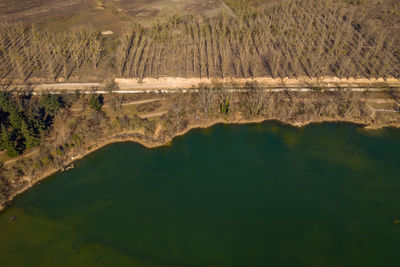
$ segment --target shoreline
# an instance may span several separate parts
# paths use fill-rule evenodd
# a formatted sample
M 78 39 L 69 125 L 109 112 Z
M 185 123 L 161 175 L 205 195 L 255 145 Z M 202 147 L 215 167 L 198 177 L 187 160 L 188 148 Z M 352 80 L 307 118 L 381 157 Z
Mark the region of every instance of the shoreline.
M 205 122 L 190 124 L 183 130 L 177 133 L 173 136 L 162 142 L 158 141 L 152 137 L 150 142 L 145 141 L 137 136 L 138 132 L 123 132 L 113 135 L 102 141 L 97 142 L 89 146 L 91 148 L 86 151 L 70 157 L 70 159 L 65 162 L 62 167 L 55 167 L 42 173 L 38 178 L 28 176 L 24 179 L 29 182 L 27 185 L 16 191 L 0 204 L 0 212 L 2 211 L 11 204 L 15 197 L 26 191 L 41 181 L 54 174 L 71 164 L 104 147 L 111 144 L 125 142 L 135 142 L 149 149 L 161 147 L 166 145 L 172 141 L 177 137 L 182 136 L 195 129 L 205 129 L 219 124 L 232 125 L 254 124 L 275 121 L 283 125 L 301 128 L 312 124 L 329 123 L 352 123 L 369 130 L 376 130 L 388 127 L 392 127 L 400 129 L 400 122 L 395 124 L 389 125 L 384 124 L 380 125 L 368 124 L 364 122 L 350 119 L 344 120 L 327 119 L 302 122 L 287 122 L 274 118 L 258 118 L 254 119 L 239 119 L 228 121 L 225 119 L 217 119 Z M 142 137 L 148 137 L 144 135 Z

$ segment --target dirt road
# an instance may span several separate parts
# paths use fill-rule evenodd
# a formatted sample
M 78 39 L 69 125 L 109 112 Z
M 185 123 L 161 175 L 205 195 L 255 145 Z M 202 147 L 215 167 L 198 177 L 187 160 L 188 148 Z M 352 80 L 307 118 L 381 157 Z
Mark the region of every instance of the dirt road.
M 283 79 L 266 78 L 246 79 L 239 79 L 235 78 L 229 79 L 223 79 L 191 78 L 187 79 L 183 78 L 166 77 L 157 79 L 150 78 L 146 78 L 141 81 L 136 79 L 122 78 L 116 78 L 115 82 L 121 90 L 128 90 L 165 89 L 190 89 L 204 83 L 218 82 L 235 84 L 235 86 L 240 87 L 246 84 L 246 82 L 258 82 L 260 86 L 279 89 L 280 88 L 299 88 L 346 88 L 348 87 L 353 88 L 396 87 L 400 87 L 400 80 L 392 78 L 386 80 L 382 79 L 342 79 L 335 77 L 314 78 L 300 77 L 296 79 L 283 78 Z
M 348 88 L 355 91 L 380 90 L 385 90 L 390 87 L 393 88 L 400 88 L 400 79 L 389 78 L 385 80 L 383 78 L 375 79 L 342 79 L 335 77 L 314 78 L 300 77 L 296 79 L 291 79 L 287 78 L 281 79 L 267 78 L 245 79 L 239 79 L 235 78 L 229 79 L 185 78 L 166 77 L 157 79 L 151 78 L 146 78 L 141 81 L 137 79 L 125 78 L 116 78 L 115 82 L 119 89 L 113 91 L 113 93 L 126 93 L 126 94 L 161 91 L 166 92 L 175 92 L 185 90 L 196 90 L 194 88 L 203 83 L 208 84 L 215 82 L 227 83 L 232 91 L 243 90 L 246 86 L 246 82 L 252 82 L 256 81 L 260 86 L 269 90 L 276 91 L 288 90 L 293 91 L 310 91 L 319 89 L 335 91 L 341 88 Z M 48 92 L 53 93 L 58 93 L 61 91 L 69 91 L 82 90 L 86 93 L 108 93 L 109 91 L 104 90 L 105 85 L 101 83 L 55 83 L 53 84 L 43 84 L 33 85 L 30 87 L 34 93 Z M 8 88 L 24 89 L 27 86 L 19 85 L 14 86 L 8 86 Z

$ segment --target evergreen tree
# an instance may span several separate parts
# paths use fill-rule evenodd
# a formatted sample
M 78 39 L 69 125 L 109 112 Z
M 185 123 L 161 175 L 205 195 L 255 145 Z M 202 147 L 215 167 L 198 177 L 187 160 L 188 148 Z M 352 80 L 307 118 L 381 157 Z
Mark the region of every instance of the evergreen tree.
M 21 127 L 21 132 L 25 140 L 25 142 L 24 143 L 26 148 L 31 148 L 39 145 L 39 139 L 36 135 L 33 129 L 29 127 L 25 121 L 23 121 Z
M 99 110 L 100 110 L 103 104 L 103 99 L 102 95 L 98 96 L 97 96 L 93 94 L 93 96 L 92 94 L 89 100 L 89 106 L 90 108 L 98 111 Z
M 40 102 L 46 113 L 47 114 L 53 116 L 63 107 L 63 102 L 61 97 L 57 96 L 48 93 L 43 95 L 42 94 L 41 100 Z
M 11 132 L 3 126 L 1 126 L 0 142 L 0 146 L 2 149 L 6 149 L 6 152 L 9 157 L 14 157 L 20 155 L 20 151 L 17 148 L 17 143 L 13 137 L 13 136 L 12 132 Z

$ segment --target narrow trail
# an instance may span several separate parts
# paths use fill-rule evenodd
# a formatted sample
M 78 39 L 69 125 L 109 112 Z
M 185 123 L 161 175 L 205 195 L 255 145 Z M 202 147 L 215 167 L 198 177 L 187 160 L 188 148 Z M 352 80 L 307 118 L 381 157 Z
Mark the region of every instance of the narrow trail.
M 159 117 L 167 113 L 169 111 L 158 111 L 160 112 L 155 112 L 139 115 L 140 118 L 145 119 L 156 117 Z
M 5 166 L 6 165 L 10 164 L 19 160 L 30 156 L 39 152 L 39 148 L 37 147 L 38 148 L 33 148 L 33 150 L 26 154 L 21 155 L 17 157 L 10 159 L 4 162 Z
M 126 103 L 123 103 L 122 106 L 137 105 L 143 104 L 150 103 L 158 101 L 165 101 L 165 99 L 159 98 L 154 98 L 156 99 L 152 99 L 142 100 L 134 101 Z M 75 109 L 71 109 L 69 110 L 73 112 L 82 111 L 82 108 L 73 108 Z M 110 105 L 103 105 L 102 108 L 110 108 Z
M 370 108 L 372 111 L 377 112 L 392 113 L 397 113 L 400 112 L 396 110 L 382 109 L 378 109 Z
M 273 88 L 265 86 L 258 86 L 266 92 L 330 92 L 337 92 L 345 90 L 355 92 L 388 92 L 388 88 L 356 87 L 328 88 L 315 89 L 305 88 L 291 88 L 287 87 L 283 88 Z M 194 88 L 192 89 L 176 88 L 171 89 L 152 89 L 130 90 L 114 90 L 110 93 L 117 94 L 132 94 L 155 93 L 168 93 L 172 94 L 176 93 L 197 92 L 198 90 Z M 111 92 L 102 90 L 97 90 L 85 91 L 85 89 L 80 89 L 76 88 L 75 90 L 71 90 L 67 91 L 63 90 L 57 90 L 35 91 L 32 92 L 33 95 L 39 95 L 44 93 L 57 94 L 62 94 L 67 93 L 74 94 L 77 89 L 80 93 L 87 94 L 108 94 Z M 237 87 L 233 88 L 229 87 L 224 87 L 224 89 L 231 93 L 244 92 L 248 91 L 248 89 L 243 87 Z M 400 91 L 400 86 L 399 89 L 393 89 Z

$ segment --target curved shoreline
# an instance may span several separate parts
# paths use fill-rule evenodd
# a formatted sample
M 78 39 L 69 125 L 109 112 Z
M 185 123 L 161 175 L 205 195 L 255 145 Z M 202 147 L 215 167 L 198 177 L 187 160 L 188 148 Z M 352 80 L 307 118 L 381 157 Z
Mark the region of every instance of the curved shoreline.
M 238 120 L 228 121 L 224 119 L 216 119 L 211 121 L 194 124 L 190 124 L 183 130 L 177 133 L 172 137 L 162 142 L 160 142 L 152 138 L 152 142 L 147 142 L 137 137 L 137 132 L 123 132 L 110 136 L 107 140 L 98 142 L 90 146 L 90 149 L 77 155 L 72 157 L 64 163 L 64 167 L 69 165 L 106 146 L 114 143 L 129 142 L 135 142 L 149 149 L 161 147 L 169 143 L 177 137 L 182 136 L 194 129 L 203 129 L 211 127 L 218 124 L 235 124 L 239 125 L 244 124 L 255 124 L 270 121 L 276 121 L 284 125 L 288 125 L 294 127 L 304 127 L 311 124 L 326 123 L 337 123 L 341 122 L 346 123 L 352 123 L 360 126 L 366 129 L 374 130 L 389 127 L 394 127 L 400 129 L 400 122 L 392 125 L 368 125 L 361 121 L 346 119 L 348 120 L 337 120 L 333 119 L 331 120 L 327 119 L 302 122 L 287 122 L 277 119 L 258 118 L 251 120 Z M 46 171 L 36 178 L 34 177 L 25 177 L 25 180 L 30 182 L 27 185 L 16 191 L 0 204 L 0 212 L 6 208 L 13 201 L 15 197 L 26 191 L 41 181 L 63 169 L 63 167 L 55 167 Z M 143 137 L 148 137 L 143 135 Z

